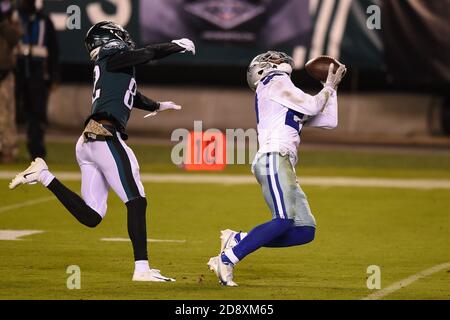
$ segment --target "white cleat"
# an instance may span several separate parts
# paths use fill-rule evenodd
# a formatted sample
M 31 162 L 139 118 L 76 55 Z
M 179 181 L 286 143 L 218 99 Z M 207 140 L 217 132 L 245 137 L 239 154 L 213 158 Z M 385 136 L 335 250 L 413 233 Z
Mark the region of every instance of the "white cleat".
M 16 188 L 18 185 L 23 184 L 37 184 L 40 173 L 44 170 L 48 170 L 48 166 L 44 160 L 40 158 L 36 158 L 26 170 L 16 175 L 16 177 L 10 182 L 9 186 L 10 190 Z
M 221 261 L 220 255 L 215 257 L 210 258 L 209 262 L 207 264 L 210 270 L 214 272 L 219 279 L 220 284 L 224 285 L 225 286 L 238 286 L 238 284 L 233 281 L 233 270 L 234 266 L 225 264 Z
M 156 269 L 150 269 L 146 271 L 135 271 L 133 275 L 132 281 L 144 281 L 151 282 L 149 281 L 156 282 L 172 282 L 176 281 L 175 279 L 166 277 L 162 275 L 161 276 L 160 270 Z
M 225 229 L 227 230 L 223 230 L 222 229 L 220 238 L 221 240 L 221 252 L 222 252 L 227 249 L 230 249 L 237 245 L 238 243 L 235 238 L 235 236 L 239 233 L 230 229 Z
M 217 256 L 215 257 L 211 257 L 207 264 L 207 265 L 211 271 L 212 271 L 218 276 L 217 270 L 218 268 L 218 258 Z

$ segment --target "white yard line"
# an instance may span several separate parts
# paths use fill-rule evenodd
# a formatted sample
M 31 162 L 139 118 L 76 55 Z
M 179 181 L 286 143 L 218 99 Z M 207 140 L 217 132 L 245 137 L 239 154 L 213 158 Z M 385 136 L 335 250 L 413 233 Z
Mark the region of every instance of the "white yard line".
M 185 240 L 180 240 L 162 239 L 148 239 L 147 242 L 166 243 L 184 243 L 187 241 Z M 122 238 L 118 237 L 116 238 L 103 238 L 99 239 L 102 241 L 117 242 L 128 242 L 131 240 L 128 238 Z
M 443 263 L 422 271 L 416 274 L 404 279 L 397 282 L 387 287 L 367 296 L 361 300 L 377 300 L 382 298 L 392 293 L 409 285 L 418 280 L 431 275 L 445 269 L 450 268 L 450 262 L 446 262 L 448 263 Z
M 54 200 L 56 199 L 56 198 L 52 196 L 50 197 L 46 197 L 35 199 L 36 200 L 23 201 L 19 203 L 0 207 L 0 213 L 4 213 L 4 212 L 20 208 L 42 203 Z
M 336 186 L 343 187 L 368 187 L 391 188 L 422 189 L 450 189 L 450 180 L 434 179 L 406 179 L 384 178 L 335 177 L 318 177 L 308 176 L 299 178 L 300 185 L 306 185 L 330 187 Z M 230 175 L 208 174 L 144 174 L 140 174 L 143 182 L 163 183 L 210 184 L 235 185 L 257 184 L 255 178 L 250 175 Z M 75 172 L 53 172 L 57 177 L 64 181 L 79 181 L 81 177 L 79 173 Z M 0 179 L 9 179 L 15 175 L 15 173 L 6 171 L 0 171 Z
M 23 237 L 31 235 L 43 233 L 45 231 L 39 230 L 0 230 L 0 240 L 15 241 L 25 240 L 20 238 Z

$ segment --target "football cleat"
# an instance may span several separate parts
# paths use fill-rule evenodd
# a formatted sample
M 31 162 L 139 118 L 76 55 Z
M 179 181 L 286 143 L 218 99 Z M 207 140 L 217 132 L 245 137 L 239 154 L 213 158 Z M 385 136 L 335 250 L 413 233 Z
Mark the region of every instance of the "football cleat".
M 17 187 L 18 185 L 23 184 L 37 184 L 40 173 L 44 170 L 48 170 L 48 167 L 45 161 L 41 158 L 36 158 L 26 170 L 16 175 L 16 176 L 10 183 L 8 188 L 13 189 Z
M 220 238 L 221 240 L 221 252 L 222 252 L 227 249 L 231 249 L 232 248 L 238 244 L 238 242 L 235 237 L 238 233 L 230 229 L 225 229 L 227 230 L 223 230 L 222 229 Z
M 215 257 L 210 258 L 209 262 L 207 264 L 210 270 L 214 272 L 218 278 L 219 279 L 219 283 L 225 286 L 238 286 L 238 284 L 233 281 L 233 272 L 234 266 L 231 264 L 226 264 L 222 262 L 221 257 L 220 255 Z
M 135 271 L 133 275 L 132 281 L 146 281 L 151 282 L 149 281 L 156 282 L 172 282 L 176 281 L 175 279 L 166 277 L 162 275 L 161 276 L 160 270 L 156 269 L 150 269 L 146 271 Z

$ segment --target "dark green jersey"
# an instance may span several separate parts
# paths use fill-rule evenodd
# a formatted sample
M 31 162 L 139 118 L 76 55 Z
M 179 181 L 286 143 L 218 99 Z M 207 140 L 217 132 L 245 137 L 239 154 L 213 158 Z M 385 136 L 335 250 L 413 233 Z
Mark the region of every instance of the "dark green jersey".
M 121 133 L 123 138 L 126 139 L 125 131 L 132 107 L 152 112 L 157 111 L 160 106 L 159 102 L 154 101 L 140 93 L 137 89 L 135 78 L 135 66 L 147 63 L 151 60 L 160 59 L 177 52 L 182 52 L 185 48 L 175 43 L 165 43 L 150 45 L 140 49 L 130 49 L 126 43 L 120 40 L 112 40 L 99 48 L 98 57 L 95 62 L 94 71 L 94 85 L 92 103 L 92 111 L 90 117 L 86 120 L 85 126 L 90 119 L 99 120 L 109 120 L 113 122 L 117 130 Z
M 128 122 L 133 104 L 137 91 L 137 87 L 135 79 L 135 69 L 133 66 L 122 69 L 118 71 L 111 72 L 107 70 L 107 62 L 110 57 L 121 52 L 130 50 L 128 46 L 123 41 L 115 40 L 104 45 L 100 50 L 94 68 L 94 87 L 93 92 L 91 118 L 98 119 L 108 119 L 113 121 L 120 131 L 124 131 Z

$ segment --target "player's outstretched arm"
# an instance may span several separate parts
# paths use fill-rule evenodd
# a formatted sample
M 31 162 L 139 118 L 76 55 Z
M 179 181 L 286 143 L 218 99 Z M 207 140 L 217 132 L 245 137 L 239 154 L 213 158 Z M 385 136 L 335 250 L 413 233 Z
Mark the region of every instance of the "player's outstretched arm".
M 195 55 L 196 51 L 194 43 L 189 39 L 185 38 L 181 38 L 183 39 L 172 40 L 171 43 L 173 43 L 179 46 L 184 49 L 181 53 L 189 52 L 194 55 Z
M 159 112 L 169 110 L 180 110 L 182 107 L 178 105 L 171 101 L 157 102 L 145 96 L 141 92 L 137 92 L 133 103 L 133 107 L 139 109 L 148 111 L 152 112 L 143 117 L 146 118 L 155 115 Z
M 133 108 L 135 108 L 152 112 L 157 111 L 160 107 L 160 103 L 153 100 L 147 97 L 138 91 L 137 91 L 133 101 Z
M 144 118 L 155 116 L 158 113 L 162 111 L 171 110 L 180 110 L 183 108 L 179 105 L 178 105 L 171 101 L 165 101 L 163 102 L 159 102 L 159 108 L 156 110 L 144 116 Z
M 107 70 L 113 72 L 125 68 L 145 64 L 152 60 L 161 59 L 175 53 L 182 53 L 189 52 L 195 55 L 195 45 L 191 40 L 184 38 L 183 39 L 175 40 L 169 43 L 152 44 L 140 49 L 134 50 L 122 51 L 110 57 L 107 62 Z

